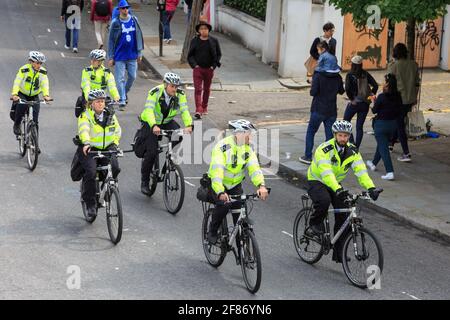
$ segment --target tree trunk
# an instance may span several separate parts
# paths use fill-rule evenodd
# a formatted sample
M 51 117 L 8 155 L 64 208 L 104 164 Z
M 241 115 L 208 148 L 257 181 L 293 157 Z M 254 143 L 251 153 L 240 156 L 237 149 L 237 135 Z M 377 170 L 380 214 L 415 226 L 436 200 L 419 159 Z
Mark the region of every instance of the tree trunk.
M 416 38 L 416 19 L 414 18 L 410 18 L 407 22 L 406 32 L 407 34 L 407 45 L 406 43 L 408 50 L 410 59 L 415 60 L 415 50 L 416 44 L 415 46 Z
M 198 24 L 202 7 L 203 0 L 194 0 L 193 2 L 191 16 L 191 20 L 189 25 L 186 31 L 186 35 L 185 37 L 184 44 L 180 61 L 182 62 L 180 63 L 186 63 L 190 45 L 190 43 L 196 32 L 195 31 L 195 26 Z

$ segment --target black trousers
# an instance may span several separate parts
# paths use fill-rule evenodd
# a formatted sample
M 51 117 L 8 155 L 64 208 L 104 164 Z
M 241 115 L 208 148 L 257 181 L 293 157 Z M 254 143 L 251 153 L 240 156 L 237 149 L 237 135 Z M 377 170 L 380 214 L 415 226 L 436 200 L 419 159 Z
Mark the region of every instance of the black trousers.
M 154 166 L 155 160 L 158 155 L 158 142 L 163 137 L 154 135 L 150 128 L 147 128 L 149 133 L 145 143 L 145 152 L 141 168 L 141 181 L 147 183 L 149 182 L 151 172 Z M 176 130 L 180 128 L 180 127 L 176 121 L 172 120 L 171 122 L 157 126 L 164 130 Z M 179 140 L 173 143 L 173 148 L 177 145 L 182 141 L 182 137 L 179 137 Z M 149 127 L 147 123 L 144 125 Z
M 83 146 L 79 146 L 77 151 L 79 155 L 80 162 L 84 170 L 83 181 L 82 179 L 83 189 L 82 198 L 85 202 L 88 207 L 96 206 L 96 181 L 95 183 L 97 165 L 101 166 L 105 166 L 111 161 L 112 170 L 113 176 L 115 180 L 120 172 L 119 164 L 116 156 L 112 154 L 111 158 L 94 159 L 93 156 L 88 154 L 86 157 L 83 153 Z M 95 151 L 99 149 L 97 149 L 93 148 L 90 150 Z
M 308 193 L 312 200 L 314 210 L 310 218 L 310 225 L 318 225 L 322 224 L 328 212 L 330 205 L 333 205 L 333 209 L 340 209 L 348 207 L 336 197 L 336 193 L 319 181 L 309 181 Z M 341 255 L 343 242 L 350 231 L 349 226 L 347 228 L 336 243 L 335 242 L 333 253 L 333 260 L 336 261 L 341 262 Z M 334 234 L 336 234 L 349 216 L 349 213 L 336 213 L 335 215 Z
M 21 121 L 28 109 L 28 106 L 17 102 L 12 103 L 16 105 L 14 125 L 16 126 L 20 125 Z M 36 103 L 33 107 L 33 119 L 37 126 L 38 125 L 38 121 L 40 108 L 40 104 L 41 103 L 37 102 Z M 22 94 L 24 93 L 19 92 L 18 95 L 22 100 L 31 101 L 39 101 L 39 95 L 33 96 L 29 96 Z
M 210 225 L 210 233 L 216 234 L 219 227 L 221 223 L 225 217 L 228 213 L 230 209 L 238 209 L 242 206 L 240 202 L 236 202 L 231 205 L 225 205 L 219 202 L 217 195 L 214 195 L 216 203 L 214 214 L 213 213 Z M 242 185 L 240 184 L 230 190 L 224 191 L 229 195 L 242 195 L 243 193 Z M 232 213 L 234 225 L 236 223 L 240 214 L 238 213 Z

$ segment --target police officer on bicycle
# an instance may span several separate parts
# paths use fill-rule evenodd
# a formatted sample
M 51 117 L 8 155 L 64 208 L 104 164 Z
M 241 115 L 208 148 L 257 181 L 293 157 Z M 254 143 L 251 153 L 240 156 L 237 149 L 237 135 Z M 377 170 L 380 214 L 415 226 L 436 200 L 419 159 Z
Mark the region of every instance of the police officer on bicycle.
M 158 137 L 162 130 L 176 130 L 180 128 L 174 117 L 180 114 L 184 124 L 186 133 L 192 133 L 193 127 L 192 118 L 189 112 L 186 95 L 184 91 L 179 88 L 181 81 L 179 75 L 172 73 L 166 73 L 164 77 L 164 83 L 150 90 L 146 101 L 145 108 L 141 114 L 140 118 L 147 131 L 145 145 L 145 152 L 141 170 L 141 192 L 146 195 L 151 195 L 149 187 L 150 175 L 153 168 L 156 157 L 158 153 Z M 182 141 L 181 136 L 179 141 L 173 142 L 174 147 Z
M 311 215 L 309 223 L 309 227 L 306 231 L 307 235 L 312 237 L 320 235 L 324 232 L 324 227 L 323 222 L 327 214 L 330 203 L 336 209 L 348 207 L 345 203 L 350 193 L 341 186 L 341 182 L 345 179 L 349 169 L 351 168 L 358 179 L 360 185 L 368 191 L 370 196 L 373 200 L 377 200 L 379 193 L 369 175 L 361 155 L 355 145 L 348 142 L 352 131 L 352 124 L 344 120 L 338 120 L 333 124 L 332 129 L 334 134 L 334 138 L 320 145 L 316 150 L 311 164 L 308 170 L 308 180 L 309 184 L 308 193 L 313 202 L 313 207 L 314 211 Z M 341 264 L 342 240 L 346 238 L 344 233 L 339 239 L 334 246 L 333 255 L 333 260 Z M 338 231 L 348 217 L 349 213 L 337 213 L 335 217 L 334 234 Z M 346 232 L 350 231 L 348 228 Z
M 262 200 L 266 200 L 268 196 L 268 191 L 265 186 L 265 181 L 264 176 L 259 164 L 256 154 L 250 145 L 250 138 L 252 131 L 257 131 L 252 123 L 243 119 L 229 121 L 229 128 L 233 134 L 217 143 L 212 152 L 211 161 L 208 175 L 211 180 L 211 187 L 215 194 L 216 206 L 211 221 L 207 238 L 210 243 L 216 243 L 217 239 L 217 232 L 220 225 L 230 208 L 227 204 L 230 200 L 229 195 L 239 195 L 243 194 L 242 183 L 245 177 L 245 170 L 246 168 L 253 184 L 258 188 L 257 193 Z M 238 214 L 233 214 L 233 220 L 235 224 L 239 216 Z M 240 204 L 236 203 L 231 206 L 231 208 L 240 208 Z
M 106 96 L 105 91 L 101 90 L 90 90 L 88 97 L 88 107 L 81 115 L 78 119 L 78 133 L 81 144 L 77 150 L 81 164 L 84 170 L 82 185 L 82 200 L 86 203 L 88 214 L 91 217 L 96 215 L 96 184 L 95 182 L 96 176 L 97 161 L 88 151 L 109 150 L 116 151 L 121 137 L 121 129 L 113 108 L 105 108 L 105 102 Z M 110 159 L 112 168 L 113 177 L 116 179 L 120 171 L 118 161 L 116 155 L 111 155 Z M 109 160 L 106 158 L 98 160 L 102 165 Z

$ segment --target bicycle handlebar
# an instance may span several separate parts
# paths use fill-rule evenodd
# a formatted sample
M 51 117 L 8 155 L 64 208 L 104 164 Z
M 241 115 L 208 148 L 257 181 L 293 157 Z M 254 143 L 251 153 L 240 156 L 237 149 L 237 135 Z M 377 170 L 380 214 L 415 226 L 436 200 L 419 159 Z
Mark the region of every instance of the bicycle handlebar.
M 27 105 L 33 105 L 37 103 L 41 103 L 48 104 L 50 103 L 47 103 L 54 100 L 52 99 L 47 100 L 41 99 L 37 101 L 28 101 L 21 99 L 20 99 L 16 101 L 17 103 Z M 14 99 L 10 98 L 11 101 L 14 101 L 12 100 Z
M 358 199 L 371 200 L 371 198 L 368 191 L 364 191 L 359 194 L 349 196 L 346 202 L 349 202 L 350 204 L 355 203 Z M 384 190 L 381 188 L 377 188 L 375 189 L 378 193 L 382 193 Z
M 248 194 L 238 195 L 229 195 L 229 198 L 235 200 L 244 200 L 255 199 L 259 198 L 258 194 L 256 193 L 252 194 Z M 271 189 L 271 188 L 267 187 L 268 192 L 270 195 Z
M 169 136 L 174 133 L 179 135 L 183 135 L 184 133 L 184 129 L 180 128 L 181 129 L 171 130 L 161 130 L 161 135 L 165 136 Z
M 116 157 L 123 157 L 124 154 L 122 150 L 120 149 L 116 150 L 109 150 L 99 151 L 101 150 L 93 151 L 89 151 L 88 154 L 93 155 L 94 155 L 94 158 L 104 158 L 108 156 L 114 155 L 114 154 L 118 156 Z

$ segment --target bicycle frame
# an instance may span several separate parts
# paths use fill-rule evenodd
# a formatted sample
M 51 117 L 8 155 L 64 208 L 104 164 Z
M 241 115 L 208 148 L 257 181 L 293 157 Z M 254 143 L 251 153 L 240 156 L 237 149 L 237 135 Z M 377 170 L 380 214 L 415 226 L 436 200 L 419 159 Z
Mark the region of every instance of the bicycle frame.
M 336 243 L 346 229 L 351 223 L 352 219 L 358 218 L 356 211 L 356 207 L 350 207 L 352 208 L 342 209 L 332 209 L 328 210 L 328 213 L 350 213 L 349 217 L 348 217 L 344 223 L 330 242 L 332 246 Z M 329 237 L 330 236 L 329 229 L 329 224 L 328 215 L 326 218 L 327 231 L 326 235 Z
M 228 242 L 228 246 L 230 246 L 231 247 L 238 233 L 241 234 L 242 232 L 242 223 L 248 218 L 246 205 L 245 204 L 245 196 L 241 197 L 242 204 L 240 209 L 234 209 L 230 210 L 230 213 L 240 213 L 239 217 L 236 223 L 233 228 L 231 235 Z
M 159 144 L 159 140 L 158 143 L 158 153 L 155 165 L 158 175 L 158 182 L 162 182 L 163 180 L 164 174 L 165 174 L 170 161 L 172 161 L 173 149 L 173 142 L 171 139 L 171 134 L 174 133 L 179 132 L 179 130 L 161 130 L 161 135 L 167 137 L 168 137 L 169 141 L 167 143 L 163 144 Z M 167 148 L 165 156 L 165 160 L 161 170 L 160 169 L 161 167 L 159 163 L 159 153 L 161 153 L 165 147 L 166 148 Z

